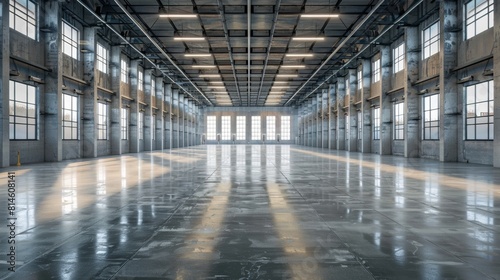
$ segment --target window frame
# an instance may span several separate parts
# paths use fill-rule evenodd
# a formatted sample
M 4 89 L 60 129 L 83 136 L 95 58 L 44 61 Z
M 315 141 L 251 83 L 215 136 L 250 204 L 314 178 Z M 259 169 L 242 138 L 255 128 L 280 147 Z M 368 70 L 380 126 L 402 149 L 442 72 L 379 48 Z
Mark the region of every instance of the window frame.
M 276 139 L 276 116 L 266 116 L 266 140 L 271 141 L 275 141 Z
M 129 82 L 128 67 L 129 69 L 128 62 L 125 58 L 122 57 L 121 59 L 120 66 L 120 81 L 125 84 L 128 84 Z
M 377 107 L 373 108 L 372 117 L 373 115 L 373 140 L 380 140 L 380 135 L 381 119 L 380 112 L 381 114 L 381 109 L 380 107 Z
M 241 141 L 247 140 L 246 139 L 246 124 L 247 116 L 237 116 L 236 119 L 236 140 Z
M 62 140 L 79 140 L 79 100 L 78 96 L 66 93 L 62 93 Z M 71 137 L 65 137 L 65 128 L 69 128 L 71 131 Z M 70 106 L 66 108 L 66 96 L 71 98 Z M 71 116 L 69 120 L 65 120 L 65 111 L 69 112 Z M 66 125 L 68 122 L 69 126 Z
M 479 0 L 471 0 L 464 3 L 463 9 L 464 19 L 463 17 L 464 29 L 464 39 L 468 40 L 486 31 L 494 26 L 494 0 L 487 0 L 482 3 L 486 3 L 485 7 L 478 11 L 478 7 L 477 2 Z M 478 24 L 479 19 L 480 20 L 484 18 L 486 18 L 487 24 L 487 28 L 478 32 L 477 31 L 477 26 L 483 26 L 483 24 Z M 468 13 L 468 5 L 474 2 L 474 7 L 470 10 L 473 11 L 473 14 L 469 16 Z M 473 35 L 469 35 L 469 26 L 474 25 Z M 481 15 L 485 11 L 485 13 Z
M 217 140 L 217 120 L 216 116 L 207 116 L 207 120 L 206 139 L 208 141 L 213 141 Z M 213 137 L 210 136 L 214 135 L 213 136 Z
M 282 141 L 290 141 L 291 139 L 291 116 L 281 116 L 281 127 L 280 136 Z
M 129 121 L 129 109 L 127 108 L 123 108 L 122 106 L 121 111 L 121 140 L 128 140 L 129 136 L 129 131 L 128 127 Z
M 395 74 L 405 69 L 405 43 L 403 42 L 393 49 L 393 73 Z
M 62 52 L 68 56 L 76 60 L 79 60 L 79 55 L 80 35 L 80 31 L 74 26 L 63 20 L 62 21 L 62 30 L 61 34 L 62 38 Z M 65 34 L 65 30 L 66 30 L 65 26 L 67 26 L 70 30 L 71 34 L 69 35 Z M 66 46 L 70 49 L 69 53 L 66 52 Z
M 261 140 L 262 129 L 261 128 L 261 116 L 252 116 L 251 121 L 251 140 L 256 141 Z
M 439 20 L 438 20 L 422 30 L 422 59 L 426 59 L 440 52 L 439 39 L 440 41 L 440 24 Z M 436 27 L 437 32 L 436 34 L 432 34 L 432 29 L 435 25 Z M 433 53 L 433 46 L 435 51 Z M 426 54 L 427 49 L 428 50 L 428 54 Z
M 363 74 L 362 70 L 358 70 L 357 73 L 357 90 L 360 91 L 363 87 Z
M 231 139 L 231 116 L 221 116 L 221 140 L 224 141 L 230 141 Z
M 97 140 L 108 140 L 108 104 L 99 102 L 97 104 L 98 115 L 97 126 Z
M 14 30 L 33 40 L 38 41 L 39 37 L 38 27 L 39 23 L 39 6 L 36 2 L 29 0 L 25 0 L 26 6 L 24 6 L 17 0 L 9 0 L 9 27 Z M 32 16 L 30 16 L 29 9 L 35 14 Z M 21 22 L 17 22 L 18 19 L 22 21 L 22 25 L 18 27 Z M 30 9 L 30 5 L 34 5 L 33 9 Z M 31 27 L 31 32 L 29 31 Z
M 137 87 L 137 89 L 141 91 L 145 90 L 144 89 L 144 74 L 142 69 L 140 67 L 138 70 L 137 84 L 138 82 Z
M 381 75 L 380 71 L 381 71 L 380 67 L 380 63 L 381 59 L 379 58 L 374 61 L 373 60 L 372 67 L 372 80 L 373 78 L 372 84 L 379 82 L 381 79 Z
M 396 140 L 403 140 L 405 139 L 404 134 L 405 127 L 404 112 L 404 102 L 398 102 L 393 104 L 394 123 L 393 132 L 394 134 L 393 139 Z
M 137 128 L 138 126 L 138 132 L 139 140 L 144 140 L 144 111 L 143 113 L 142 111 L 138 113 L 138 122 Z
M 108 71 L 109 53 L 108 49 L 98 42 L 96 45 L 96 56 L 95 54 L 96 62 L 96 66 L 97 70 L 107 75 Z
M 34 141 L 39 140 L 39 111 L 38 88 L 34 86 L 9 79 L 9 140 L 14 141 Z M 18 137 L 16 132 L 19 127 L 20 130 L 23 126 L 25 129 L 25 137 Z M 24 90 L 25 100 L 21 100 L 21 93 L 17 91 L 21 86 Z M 29 129 L 34 128 L 33 134 L 30 135 Z M 24 114 L 16 112 L 22 108 Z M 30 110 L 34 110 L 34 114 L 30 114 Z M 19 104 L 22 106 L 17 106 Z
M 464 141 L 493 141 L 494 139 L 494 81 L 490 80 L 468 86 L 464 86 L 464 112 L 466 112 L 464 115 Z M 477 138 L 478 126 L 486 126 L 487 138 Z M 486 89 L 487 93 L 486 92 L 487 99 L 478 101 L 478 86 L 485 87 L 485 88 L 480 89 L 480 93 Z M 479 112 L 480 107 L 487 108 L 486 116 L 481 114 L 478 117 L 477 113 L 483 113 L 485 112 Z M 470 127 L 474 127 L 474 137 L 469 137 L 469 131 Z M 469 90 L 471 90 L 474 89 L 474 98 L 469 97 Z M 469 107 L 473 106 L 475 111 L 469 113 Z M 472 98 L 474 102 L 469 102 Z M 473 116 L 469 116 L 469 114 L 475 114 Z M 487 106 L 480 106 L 485 104 Z M 485 121 L 481 120 L 485 118 Z
M 438 93 L 427 95 L 422 97 L 422 110 L 423 114 L 422 121 L 422 127 L 423 131 L 422 136 L 422 140 L 439 140 L 440 111 L 440 94 Z M 437 137 L 432 137 L 432 130 L 437 128 Z M 437 100 L 437 107 L 432 104 L 433 99 Z M 429 100 L 429 104 L 430 108 L 426 108 L 429 106 L 426 106 L 427 100 Z M 437 118 L 438 119 L 433 119 L 433 111 Z
M 363 120 L 363 116 L 362 111 L 358 111 L 357 114 L 357 130 L 358 134 L 357 136 L 357 140 L 362 140 L 362 134 Z

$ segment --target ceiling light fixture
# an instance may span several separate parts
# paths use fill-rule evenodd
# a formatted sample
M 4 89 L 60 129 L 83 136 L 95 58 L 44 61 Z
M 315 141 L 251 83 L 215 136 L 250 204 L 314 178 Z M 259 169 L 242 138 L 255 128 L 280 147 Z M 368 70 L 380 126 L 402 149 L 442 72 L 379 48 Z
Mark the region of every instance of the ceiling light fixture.
M 292 40 L 297 41 L 322 41 L 326 38 L 322 37 L 293 37 Z
M 168 14 L 162 13 L 158 15 L 160 16 L 158 17 L 163 18 L 196 18 L 197 16 L 197 14 Z
M 216 74 L 200 74 L 199 77 L 202 78 L 207 78 L 216 77 L 220 77 L 220 75 Z
M 287 89 L 290 87 L 286 86 L 274 86 L 271 88 L 276 89 Z
M 222 84 L 225 82 L 221 81 L 210 81 L 211 84 Z
M 291 57 L 312 57 L 313 55 L 314 54 L 310 54 L 304 53 L 303 54 L 297 53 L 290 53 L 292 54 L 287 54 L 284 56 Z
M 212 55 L 210 54 L 184 54 L 185 57 L 209 57 Z
M 304 68 L 307 66 L 303 65 L 282 65 L 281 68 Z
M 302 13 L 301 18 L 335 18 L 339 17 L 339 14 L 303 14 Z
M 288 77 L 298 77 L 298 75 L 296 74 L 279 74 L 275 77 L 281 78 Z
M 210 86 L 207 88 L 214 89 L 225 89 L 225 87 L 223 86 Z
M 192 68 L 214 68 L 217 66 L 213 65 L 192 65 Z
M 201 41 L 206 39 L 203 37 L 174 37 L 174 40 L 177 41 Z

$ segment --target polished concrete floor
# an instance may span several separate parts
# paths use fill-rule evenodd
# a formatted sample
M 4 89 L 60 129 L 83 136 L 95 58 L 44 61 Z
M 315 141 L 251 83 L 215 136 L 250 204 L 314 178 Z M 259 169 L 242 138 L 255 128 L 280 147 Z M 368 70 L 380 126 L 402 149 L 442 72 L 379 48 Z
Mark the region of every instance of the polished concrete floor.
M 430 160 L 351 153 L 294 146 L 200 146 L 169 151 L 126 155 L 93 159 L 28 165 L 1 169 L 0 220 L 7 221 L 7 171 L 14 171 L 16 175 L 16 272 L 9 272 L 4 260 L 0 265 L 0 278 L 17 279 L 351 279 L 500 279 L 500 170 L 487 166 L 453 163 L 442 163 Z M 0 230 L 3 261 L 6 257 L 8 231 L 5 225 Z

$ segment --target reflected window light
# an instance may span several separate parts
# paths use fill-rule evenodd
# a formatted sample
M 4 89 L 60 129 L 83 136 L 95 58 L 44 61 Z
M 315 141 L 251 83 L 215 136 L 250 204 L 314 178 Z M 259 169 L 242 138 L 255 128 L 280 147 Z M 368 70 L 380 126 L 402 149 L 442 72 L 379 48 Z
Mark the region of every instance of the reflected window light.
M 99 255 L 106 255 L 108 252 L 108 235 L 106 230 L 104 229 L 99 229 L 96 234 L 96 254 Z

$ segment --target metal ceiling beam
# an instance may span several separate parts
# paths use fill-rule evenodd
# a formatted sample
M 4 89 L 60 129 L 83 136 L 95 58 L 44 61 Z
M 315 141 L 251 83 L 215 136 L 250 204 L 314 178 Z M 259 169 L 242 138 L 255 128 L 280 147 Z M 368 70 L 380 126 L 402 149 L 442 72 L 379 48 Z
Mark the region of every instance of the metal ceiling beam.
M 205 99 L 210 105 L 214 105 L 213 104 L 208 98 L 197 86 L 184 72 L 170 57 L 156 41 L 156 40 L 149 35 L 144 28 L 128 11 L 119 0 L 114 0 L 114 1 L 119 7 L 127 16 L 141 31 L 152 43 L 160 52 L 162 55 L 166 57 L 169 61 L 178 71 L 180 73 L 184 76 L 187 80 Z M 183 88 L 181 87 L 185 92 L 193 98 L 194 98 L 190 93 Z
M 375 38 L 348 61 L 344 64 L 337 70 L 335 71 L 329 76 L 319 85 L 312 91 L 302 98 L 300 102 L 302 102 L 315 92 L 322 86 L 331 78 L 338 74 L 338 72 L 345 68 L 348 65 L 353 61 L 373 44 L 376 42 L 391 29 L 407 16 L 417 7 L 425 0 L 419 0 L 413 4 L 406 12 L 394 21 L 391 25 L 386 28 Z
M 349 35 L 344 38 L 337 47 L 320 66 L 296 92 L 285 102 L 284 106 L 285 106 L 308 84 L 316 75 L 333 57 L 347 42 L 362 26 L 375 12 L 385 1 L 386 0 L 380 0 L 368 14 L 359 22 L 349 34 Z
M 224 31 L 225 37 L 227 43 L 228 53 L 232 68 L 233 76 L 235 80 L 237 92 L 240 100 L 240 105 L 242 105 L 241 93 L 240 93 L 236 72 L 234 65 L 234 61 L 232 51 L 227 24 L 224 12 L 224 7 L 221 0 L 217 0 L 218 7 L 219 13 L 221 17 Z
M 91 14 L 98 20 L 103 23 L 103 24 L 123 41 L 128 44 L 131 48 L 139 54 L 152 65 L 157 69 L 166 77 L 173 83 L 175 84 L 181 89 L 188 94 L 188 95 L 199 103 L 203 103 L 195 97 L 190 94 L 178 81 L 176 81 L 171 77 L 155 63 L 138 49 L 130 42 L 125 38 L 116 30 L 111 26 L 95 12 L 95 11 L 80 0 L 76 0 L 79 4 Z M 212 105 L 212 103 L 207 99 L 208 103 Z

